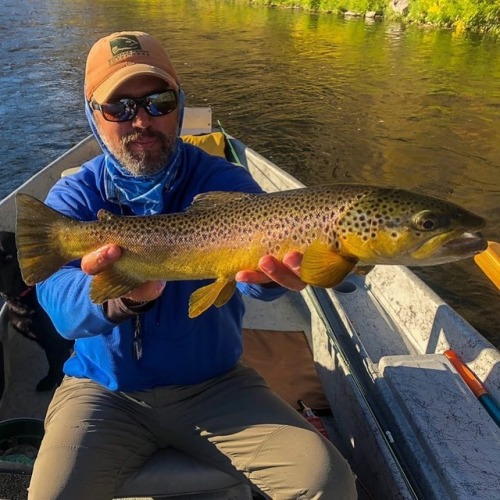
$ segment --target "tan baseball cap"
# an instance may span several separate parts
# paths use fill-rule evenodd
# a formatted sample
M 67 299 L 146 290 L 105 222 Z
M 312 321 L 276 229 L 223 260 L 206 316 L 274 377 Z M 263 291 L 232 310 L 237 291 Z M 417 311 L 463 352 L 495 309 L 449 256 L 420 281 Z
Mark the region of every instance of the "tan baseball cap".
M 97 41 L 93 46 L 88 54 L 85 74 L 85 95 L 88 101 L 92 99 L 100 103 L 106 102 L 112 95 L 115 90 L 126 81 L 135 76 L 150 75 L 162 79 L 175 89 L 179 88 L 180 82 L 177 74 L 166 52 L 158 41 L 147 33 L 135 31 L 128 32 L 116 32 Z

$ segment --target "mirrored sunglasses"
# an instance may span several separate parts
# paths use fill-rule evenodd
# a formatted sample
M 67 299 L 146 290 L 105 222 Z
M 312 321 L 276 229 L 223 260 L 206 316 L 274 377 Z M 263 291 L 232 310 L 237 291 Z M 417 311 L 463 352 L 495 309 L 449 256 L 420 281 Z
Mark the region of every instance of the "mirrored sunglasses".
M 139 107 L 143 107 L 149 115 L 155 117 L 167 115 L 175 110 L 178 104 L 178 96 L 176 90 L 169 89 L 160 93 L 156 93 L 140 98 L 123 98 L 100 104 L 95 101 L 90 102 L 92 109 L 99 110 L 106 121 L 119 122 L 131 121 L 137 114 Z

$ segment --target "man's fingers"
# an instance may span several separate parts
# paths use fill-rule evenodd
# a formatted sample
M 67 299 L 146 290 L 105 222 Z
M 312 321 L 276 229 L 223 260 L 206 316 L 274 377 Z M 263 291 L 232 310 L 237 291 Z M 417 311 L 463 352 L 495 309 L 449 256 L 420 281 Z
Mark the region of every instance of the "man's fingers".
M 283 260 L 283 264 L 293 271 L 296 275 L 300 277 L 300 269 L 303 257 L 302 253 L 295 251 L 290 251 L 284 256 Z
M 124 297 L 136 301 L 149 301 L 154 300 L 159 297 L 162 293 L 166 285 L 166 281 L 148 281 L 143 284 L 134 290 L 125 295 Z
M 283 263 L 271 256 L 265 256 L 260 259 L 259 264 L 260 269 L 272 280 L 284 287 L 292 290 L 299 291 L 305 288 L 306 284 L 299 278 L 301 256 L 296 252 L 294 252 L 286 255 Z
M 93 275 L 102 271 L 105 267 L 114 262 L 121 256 L 121 250 L 119 246 L 112 244 L 108 244 L 98 249 L 83 256 L 81 262 L 81 268 L 86 274 Z

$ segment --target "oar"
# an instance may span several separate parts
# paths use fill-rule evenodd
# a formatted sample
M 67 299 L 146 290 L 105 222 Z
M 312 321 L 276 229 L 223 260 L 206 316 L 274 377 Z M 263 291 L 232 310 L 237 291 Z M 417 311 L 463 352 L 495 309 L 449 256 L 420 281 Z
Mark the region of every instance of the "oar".
M 489 393 L 481 381 L 458 356 L 453 350 L 449 349 L 442 353 L 446 356 L 456 369 L 459 374 L 491 417 L 496 424 L 500 427 L 500 408 L 498 405 Z
M 491 241 L 489 241 L 487 249 L 481 253 L 473 257 L 476 263 L 494 284 L 500 289 L 500 243 Z

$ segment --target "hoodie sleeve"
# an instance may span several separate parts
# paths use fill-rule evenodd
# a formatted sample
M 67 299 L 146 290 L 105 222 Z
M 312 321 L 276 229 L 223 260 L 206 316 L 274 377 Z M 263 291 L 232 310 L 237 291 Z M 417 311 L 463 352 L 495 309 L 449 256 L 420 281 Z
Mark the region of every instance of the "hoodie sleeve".
M 85 274 L 77 267 L 66 266 L 37 286 L 37 293 L 40 303 L 51 318 L 57 331 L 65 338 L 73 340 L 79 338 L 88 337 L 105 333 L 117 325 L 107 318 L 102 305 L 92 303 L 89 296 L 89 288 L 92 277 Z
M 270 287 L 257 284 L 242 283 L 238 283 L 237 286 L 238 290 L 243 294 L 249 297 L 264 301 L 271 301 L 276 299 L 284 295 L 289 290 L 279 285 Z

